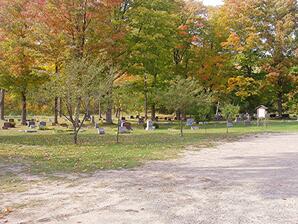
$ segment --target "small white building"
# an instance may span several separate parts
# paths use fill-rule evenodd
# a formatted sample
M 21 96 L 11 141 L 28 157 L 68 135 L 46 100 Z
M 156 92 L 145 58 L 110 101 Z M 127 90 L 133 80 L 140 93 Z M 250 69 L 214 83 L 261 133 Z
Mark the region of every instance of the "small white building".
M 262 105 L 256 108 L 257 110 L 257 118 L 260 119 L 265 119 L 267 114 L 267 110 L 268 108 L 266 106 Z

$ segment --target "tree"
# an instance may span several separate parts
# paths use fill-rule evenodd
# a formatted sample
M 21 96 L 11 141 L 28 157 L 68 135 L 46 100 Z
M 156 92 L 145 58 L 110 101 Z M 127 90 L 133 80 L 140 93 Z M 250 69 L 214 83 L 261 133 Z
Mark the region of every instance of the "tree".
M 103 67 L 95 60 L 91 61 L 91 60 L 74 59 L 66 62 L 62 70 L 62 75 L 58 76 L 53 76 L 52 83 L 52 87 L 50 90 L 51 94 L 55 93 L 59 97 L 61 98 L 64 103 L 65 107 L 64 111 L 68 112 L 62 115 L 72 124 L 74 132 L 74 143 L 77 144 L 78 142 L 78 134 L 88 116 L 87 111 L 87 106 L 90 100 L 95 98 L 100 88 L 102 92 L 106 91 L 107 83 L 108 80 L 106 78 L 103 74 Z M 82 111 L 83 117 L 80 116 Z
M 292 78 L 290 75 L 289 69 L 297 63 L 297 58 L 295 58 L 295 52 L 297 48 L 297 28 L 298 30 L 297 3 L 295 0 L 274 0 L 270 1 L 264 0 L 257 0 L 239 1 L 227 0 L 222 10 L 226 12 L 226 16 L 229 18 L 227 25 L 231 32 L 230 37 L 223 43 L 223 47 L 229 51 L 234 65 L 238 68 L 237 72 L 246 77 L 251 77 L 257 80 L 264 80 L 264 83 L 267 84 L 267 89 L 275 95 L 279 115 L 281 116 L 283 112 L 283 104 L 287 98 L 286 96 L 293 88 L 291 84 Z
M 283 104 L 285 99 L 285 95 L 289 93 L 293 87 L 291 84 L 292 78 L 289 70 L 297 63 L 297 58 L 295 58 L 295 51 L 297 50 L 298 38 L 297 34 L 298 30 L 298 6 L 296 0 L 274 0 L 270 1 L 258 1 L 258 11 L 263 18 L 255 17 L 255 25 L 260 33 L 260 38 L 263 40 L 262 51 L 266 55 L 264 67 L 268 73 L 267 78 L 275 93 L 277 100 L 278 113 L 281 116 L 283 112 Z
M 22 112 L 21 121 L 24 126 L 26 124 L 27 116 L 27 95 L 29 91 L 31 91 L 44 81 L 44 75 L 38 72 L 37 61 L 38 56 L 35 50 L 36 44 L 31 36 L 32 32 L 33 24 L 31 19 L 34 13 L 31 10 L 31 5 L 33 1 L 25 0 L 15 0 L 9 1 L 5 0 L 1 2 L 0 9 L 0 47 L 2 54 L 1 58 L 6 70 L 5 74 L 1 74 L 2 83 L 5 83 L 5 89 L 6 89 L 17 94 L 21 97 L 22 105 Z
M 102 63 L 103 64 L 107 65 L 106 74 L 109 76 L 111 64 L 107 62 L 109 53 L 118 37 L 113 34 L 113 20 L 112 20 L 114 9 L 120 7 L 121 0 L 102 1 L 92 0 L 80 0 L 76 1 L 70 0 L 51 0 L 42 2 L 39 6 L 41 12 L 37 21 L 39 24 L 37 34 L 39 36 L 41 44 L 40 49 L 46 59 L 49 59 L 47 63 L 54 66 L 56 75 L 60 74 L 60 72 L 66 60 L 73 60 L 82 59 L 83 61 L 87 58 L 93 57 L 97 60 L 101 59 Z M 90 115 L 90 106 L 86 106 L 86 109 Z M 55 106 L 55 117 L 57 117 L 57 110 Z M 55 105 L 57 104 L 57 97 L 55 97 Z M 89 100 L 87 105 L 91 105 Z
M 189 78 L 189 79 L 178 77 L 176 79 L 170 82 L 166 91 L 163 95 L 163 105 L 170 110 L 175 110 L 177 109 L 186 114 L 195 106 L 201 107 L 205 107 L 211 104 L 211 94 L 205 91 L 199 84 L 197 80 Z M 181 118 L 180 123 L 180 136 L 183 137 L 183 122 Z
M 227 127 L 226 133 L 227 132 L 228 134 L 229 130 L 229 122 L 234 119 L 235 119 L 238 114 L 239 114 L 240 108 L 239 106 L 236 106 L 232 104 L 225 104 L 221 111 L 222 111 L 223 116 L 226 120 L 227 124 L 226 123 Z
M 127 14 L 127 19 L 130 31 L 127 36 L 128 52 L 127 56 L 129 65 L 128 64 L 129 69 L 128 72 L 143 77 L 144 109 L 145 113 L 145 117 L 147 120 L 148 106 L 151 105 L 151 116 L 154 121 L 155 117 L 156 105 L 155 103 L 154 94 L 158 89 L 159 82 L 161 77 L 169 74 L 169 70 L 172 62 L 172 50 L 175 46 L 175 39 L 178 26 L 178 15 L 177 13 L 180 8 L 180 1 L 164 0 L 165 1 L 155 0 L 150 1 L 140 0 L 135 0 Z

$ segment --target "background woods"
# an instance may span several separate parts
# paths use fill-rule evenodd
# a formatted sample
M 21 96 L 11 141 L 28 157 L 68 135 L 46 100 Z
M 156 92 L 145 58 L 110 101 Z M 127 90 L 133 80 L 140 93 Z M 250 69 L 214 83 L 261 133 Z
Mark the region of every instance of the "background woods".
M 297 114 L 297 74 L 298 44 L 297 39 L 298 25 L 297 1 L 293 0 L 226 0 L 222 7 L 207 7 L 198 1 L 168 0 L 101 0 L 2 0 L 0 4 L 0 119 L 5 119 L 4 115 L 21 115 L 21 123 L 26 125 L 27 115 L 54 115 L 54 123 L 58 123 L 59 116 L 64 116 L 72 125 L 77 135 L 85 120 L 93 114 L 104 115 L 106 123 L 113 123 L 113 115 L 123 107 L 127 113 L 135 113 L 156 121 L 157 113 L 174 114 L 178 120 L 184 118 L 188 115 L 201 116 L 201 111 L 206 111 L 204 117 L 213 118 L 218 106 L 226 104 L 239 105 L 240 113 L 252 113 L 258 105 L 263 104 L 281 117 L 285 113 Z M 120 98 L 123 101 L 119 107 L 118 102 Z

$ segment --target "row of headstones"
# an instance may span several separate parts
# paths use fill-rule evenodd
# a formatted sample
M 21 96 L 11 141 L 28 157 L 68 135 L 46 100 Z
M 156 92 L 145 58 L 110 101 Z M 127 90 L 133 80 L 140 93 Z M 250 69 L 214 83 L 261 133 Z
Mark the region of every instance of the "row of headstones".
M 128 122 L 124 119 L 122 119 L 121 118 L 119 128 L 118 126 L 119 132 L 120 134 L 129 133 L 132 131 L 133 131 L 133 129 L 131 125 L 132 124 Z M 151 119 L 146 122 L 146 126 L 145 130 L 149 131 L 150 130 L 155 130 L 155 128 Z M 104 135 L 105 133 L 105 129 L 100 127 L 98 123 L 95 123 L 95 127 L 97 130 L 99 135 Z
M 14 119 L 10 119 L 6 122 L 4 122 L 2 129 L 5 130 L 7 130 L 11 128 L 15 128 L 16 126 L 15 120 Z M 36 127 L 36 122 L 33 120 L 28 120 L 26 125 L 31 129 L 35 129 Z M 41 121 L 39 123 L 39 128 L 42 129 L 46 127 L 46 123 L 47 122 Z M 35 132 L 37 131 L 29 130 L 25 130 L 25 132 Z

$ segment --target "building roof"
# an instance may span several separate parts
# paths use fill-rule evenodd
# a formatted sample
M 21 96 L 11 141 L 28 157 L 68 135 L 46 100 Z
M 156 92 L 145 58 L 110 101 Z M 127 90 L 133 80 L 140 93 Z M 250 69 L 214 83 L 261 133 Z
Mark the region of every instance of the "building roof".
M 269 108 L 263 105 L 261 105 L 256 108 L 258 110 L 259 109 L 263 109 L 267 110 Z

